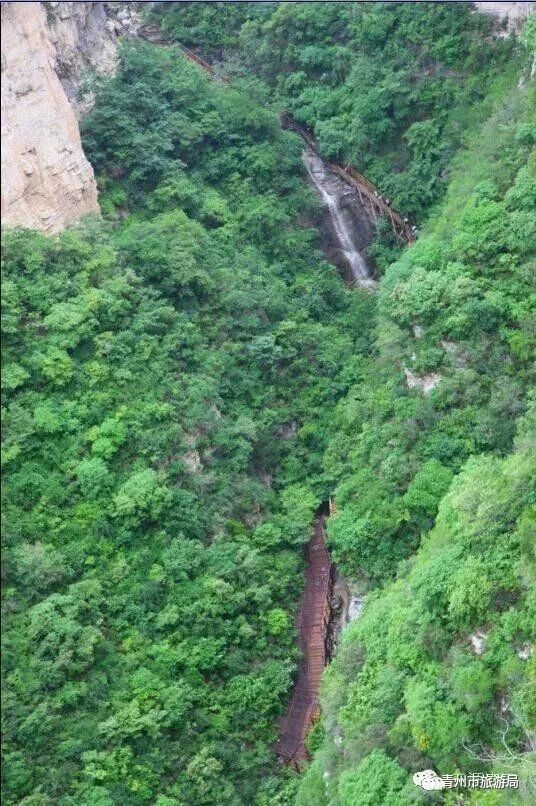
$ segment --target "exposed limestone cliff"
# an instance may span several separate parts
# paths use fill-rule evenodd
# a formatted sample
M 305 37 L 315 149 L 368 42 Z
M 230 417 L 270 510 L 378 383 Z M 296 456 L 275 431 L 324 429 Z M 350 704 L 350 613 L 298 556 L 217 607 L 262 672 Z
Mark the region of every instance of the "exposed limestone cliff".
M 525 0 L 521 2 L 506 2 L 488 1 L 484 0 L 475 2 L 475 6 L 482 12 L 490 14 L 497 17 L 501 21 L 505 21 L 507 32 L 513 30 L 519 30 L 522 26 L 528 16 L 533 12 L 534 3 Z
M 116 37 L 113 23 L 109 26 L 104 3 L 95 3 L 52 2 L 44 3 L 50 39 L 55 49 L 55 69 L 73 109 L 79 118 L 93 102 L 92 96 L 79 100 L 79 90 L 86 73 L 91 71 L 108 73 L 114 71 L 116 60 Z
M 93 73 L 110 73 L 114 71 L 116 63 L 116 49 L 117 37 L 121 35 L 136 36 L 140 23 L 141 3 L 67 2 L 48 2 L 41 4 L 46 8 L 47 25 L 56 54 L 55 69 L 75 113 L 79 117 L 90 108 L 93 102 L 93 93 L 87 93 L 81 98 L 78 92 L 85 79 Z
M 86 77 L 92 74 L 113 72 L 116 62 L 116 40 L 119 35 L 135 35 L 140 24 L 141 3 L 69 2 L 16 2 L 2 4 L 2 219 L 4 224 L 24 226 L 55 233 L 90 212 L 98 212 L 97 191 L 92 168 L 83 153 L 77 120 L 93 103 L 92 93 L 80 97 L 80 89 Z
M 4 224 L 25 226 L 54 233 L 87 213 L 98 211 L 97 192 L 93 171 L 83 152 L 76 117 L 55 70 L 56 52 L 50 37 L 45 10 L 41 3 L 2 3 L 2 219 Z

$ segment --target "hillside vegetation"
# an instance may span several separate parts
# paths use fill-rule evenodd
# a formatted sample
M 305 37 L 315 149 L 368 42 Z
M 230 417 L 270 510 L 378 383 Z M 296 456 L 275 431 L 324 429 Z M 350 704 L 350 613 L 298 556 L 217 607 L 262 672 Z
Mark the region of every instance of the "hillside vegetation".
M 536 104 L 529 66 L 535 26 L 528 24 L 522 41 L 490 37 L 490 21 L 462 4 L 405 5 L 169 4 L 155 10 L 167 35 L 201 51 L 237 76 L 231 85 L 212 80 L 171 46 L 124 42 L 116 76 L 92 80 L 97 103 L 82 123 L 84 146 L 98 177 L 103 215 L 55 237 L 17 229 L 3 233 L 3 442 L 4 797 L 6 804 L 206 806 L 396 806 L 423 799 L 450 803 L 460 794 L 425 794 L 411 783 L 414 771 L 517 773 L 519 792 L 465 792 L 464 801 L 491 805 L 533 801 L 535 719 L 534 580 L 536 570 L 533 376 L 536 245 Z M 429 219 L 415 244 L 401 253 L 381 238 L 375 248 L 383 274 L 376 293 L 348 289 L 321 253 L 318 233 L 306 225 L 319 211 L 301 163 L 301 139 L 280 127 L 277 112 L 287 106 L 315 131 L 325 150 L 365 169 L 401 202 Z M 338 567 L 368 595 L 364 615 L 346 629 L 338 654 L 324 676 L 321 721 L 309 738 L 313 761 L 302 778 L 278 763 L 272 748 L 296 670 L 295 616 L 313 513 L 332 494 L 338 504 L 327 534 Z M 376 86 L 387 104 L 373 101 Z
M 269 748 L 276 737 L 276 718 L 291 683 L 295 659 L 292 622 L 302 561 L 299 546 L 308 539 L 312 512 L 324 492 L 308 483 L 322 452 L 305 457 L 295 433 L 318 425 L 347 386 L 345 365 L 368 346 L 367 314 L 373 301 L 348 292 L 314 246 L 314 233 L 290 223 L 312 200 L 301 175 L 298 138 L 280 131 L 276 118 L 239 94 L 212 84 L 197 68 L 156 47 L 127 47 L 117 78 L 105 85 L 86 124 L 86 147 L 105 184 L 102 205 L 126 204 L 133 212 L 114 228 L 94 221 L 54 239 L 23 231 L 6 232 L 4 281 L 6 524 L 7 560 L 5 678 L 9 691 L 5 699 L 8 802 L 113 803 L 231 803 L 270 802 L 276 761 Z M 110 182 L 119 165 L 125 180 Z
M 511 39 L 492 37 L 493 21 L 489 15 L 475 14 L 470 3 L 321 3 L 244 3 L 236 10 L 225 3 L 198 5 L 194 3 L 160 4 L 152 12 L 169 36 L 202 53 L 281 108 L 286 109 L 314 132 L 324 156 L 350 162 L 377 184 L 399 209 L 422 220 L 445 190 L 449 163 L 472 122 L 482 113 L 479 106 L 496 81 L 507 82 L 516 72 Z

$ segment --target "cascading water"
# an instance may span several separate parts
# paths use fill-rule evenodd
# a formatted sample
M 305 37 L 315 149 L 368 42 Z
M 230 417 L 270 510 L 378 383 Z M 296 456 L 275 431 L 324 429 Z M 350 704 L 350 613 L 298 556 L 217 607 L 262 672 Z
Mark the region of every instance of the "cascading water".
M 320 157 L 309 147 L 303 154 L 303 161 L 311 181 L 316 189 L 329 213 L 335 234 L 341 251 L 350 270 L 352 280 L 352 284 L 370 287 L 376 284 L 371 278 L 365 261 L 356 245 L 353 233 L 346 220 L 340 204 L 340 193 L 330 192 L 330 187 L 338 181 L 329 171 Z

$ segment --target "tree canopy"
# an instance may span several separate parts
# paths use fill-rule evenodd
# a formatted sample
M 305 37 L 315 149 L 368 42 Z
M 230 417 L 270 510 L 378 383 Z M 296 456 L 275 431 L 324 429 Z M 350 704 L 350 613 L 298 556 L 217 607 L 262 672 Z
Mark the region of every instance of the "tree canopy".
M 350 806 L 413 803 L 419 794 L 410 777 L 416 770 L 516 772 L 522 782 L 518 792 L 466 795 L 474 803 L 531 802 L 529 740 L 534 730 L 534 429 L 531 396 L 534 348 L 535 103 L 529 63 L 532 23 L 521 38 L 492 36 L 492 22 L 465 4 L 185 4 L 147 9 L 169 38 L 167 46 L 125 41 L 114 77 L 94 77 L 95 105 L 81 123 L 84 147 L 97 173 L 103 219 L 89 219 L 55 237 L 17 228 L 3 232 L 3 654 L 4 799 L 7 804 L 206 806 Z M 299 661 L 294 624 L 303 577 L 303 553 L 315 511 L 331 495 L 338 506 L 328 525 L 329 545 L 338 568 L 368 596 L 363 616 L 348 627 L 323 683 L 322 721 L 311 738 L 312 762 L 301 780 L 277 761 L 273 746 Z M 381 273 L 377 293 L 347 288 L 321 251 L 320 234 L 308 224 L 320 209 L 301 163 L 301 140 L 278 124 L 282 107 L 313 128 L 325 153 L 355 162 L 406 208 L 428 218 L 415 245 L 395 252 L 380 229 L 375 249 Z M 231 84 L 215 81 L 183 57 L 175 40 L 202 52 L 235 78 Z

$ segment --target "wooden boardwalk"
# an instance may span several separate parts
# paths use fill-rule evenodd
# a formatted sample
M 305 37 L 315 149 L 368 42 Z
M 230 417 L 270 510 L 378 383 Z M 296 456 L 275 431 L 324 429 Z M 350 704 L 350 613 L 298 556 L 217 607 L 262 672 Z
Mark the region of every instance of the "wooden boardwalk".
M 307 560 L 306 583 L 302 598 L 298 623 L 300 649 L 302 654 L 290 704 L 280 726 L 280 735 L 275 747 L 276 752 L 288 764 L 299 770 L 308 757 L 304 743 L 311 726 L 319 715 L 318 694 L 322 673 L 330 658 L 331 648 L 329 644 L 330 603 L 332 588 L 332 567 L 330 557 L 325 545 L 324 534 L 325 516 L 319 516 L 315 523 L 314 534 L 306 548 Z

